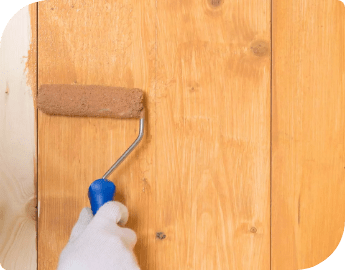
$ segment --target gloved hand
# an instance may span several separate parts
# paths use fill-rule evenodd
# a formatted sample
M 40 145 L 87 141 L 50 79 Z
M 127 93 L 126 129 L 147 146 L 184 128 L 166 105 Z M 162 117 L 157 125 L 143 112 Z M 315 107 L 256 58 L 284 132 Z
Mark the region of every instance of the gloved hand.
M 118 224 L 122 225 L 126 224 L 128 217 L 128 210 L 124 205 L 118 202 L 111 201 L 102 206 L 94 217 L 90 208 L 84 208 L 81 212 L 79 219 L 73 229 L 68 243 L 62 252 L 59 259 L 58 270 L 140 270 L 137 264 L 133 251 L 135 245 L 137 240 L 135 232 L 129 229 L 118 226 Z

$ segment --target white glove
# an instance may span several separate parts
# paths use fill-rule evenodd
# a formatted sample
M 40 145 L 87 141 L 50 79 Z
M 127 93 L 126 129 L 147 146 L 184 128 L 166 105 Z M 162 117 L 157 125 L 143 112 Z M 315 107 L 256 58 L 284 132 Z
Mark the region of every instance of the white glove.
M 128 210 L 122 203 L 111 201 L 102 206 L 94 217 L 90 208 L 85 208 L 81 211 L 79 219 L 73 229 L 68 243 L 62 252 L 59 259 L 58 270 L 140 270 L 138 266 L 134 255 L 133 250 L 137 240 L 135 232 L 127 228 L 123 228 L 117 225 L 124 225 L 128 219 Z

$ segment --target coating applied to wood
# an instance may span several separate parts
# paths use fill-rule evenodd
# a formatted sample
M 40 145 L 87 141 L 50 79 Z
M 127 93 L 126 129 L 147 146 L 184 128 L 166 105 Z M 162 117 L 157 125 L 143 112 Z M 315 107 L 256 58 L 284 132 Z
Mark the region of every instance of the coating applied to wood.
M 144 89 L 146 95 L 148 133 L 132 157 L 123 164 L 113 179 L 120 193 L 117 198 L 128 206 L 131 214 L 129 225 L 138 235 L 136 254 L 142 269 L 296 269 L 310 267 L 325 259 L 336 247 L 343 231 L 344 213 L 342 194 L 344 190 L 344 94 L 342 81 L 344 60 L 343 5 L 336 1 L 273 1 L 272 14 L 270 1 L 153 1 L 122 0 L 115 2 L 56 1 L 39 3 L 39 83 L 119 85 Z M 67 240 L 81 208 L 88 205 L 86 191 L 89 185 L 124 151 L 137 135 L 137 122 L 124 120 L 51 117 L 39 113 L 39 198 L 41 205 L 39 224 L 39 269 L 55 269 L 58 257 Z M 273 46 L 272 73 L 271 68 L 271 41 Z M 273 25 L 271 40 L 271 15 Z
M 119 1 L 115 2 L 49 1 L 39 3 L 39 84 L 64 84 L 121 86 L 129 88 L 139 88 L 145 91 L 145 107 L 148 108 L 145 135 L 140 145 L 110 178 L 116 184 L 117 190 L 116 200 L 123 202 L 129 209 L 131 216 L 128 226 L 140 235 L 136 248 L 139 263 L 143 269 L 151 268 L 155 258 L 154 205 L 154 188 L 153 167 L 155 150 L 152 143 L 154 135 L 153 127 L 154 119 L 154 76 L 155 62 L 153 53 L 155 32 L 153 20 L 148 14 L 153 7 L 146 1 L 137 2 Z M 100 178 L 137 137 L 138 131 L 138 120 L 49 116 L 38 112 L 39 169 L 39 199 L 41 206 L 38 234 L 39 269 L 55 269 L 59 255 L 66 242 L 82 208 L 88 206 L 87 190 L 93 181 Z
M 345 94 L 344 76 L 345 34 L 344 30 L 345 20 L 345 8 L 343 3 L 333 0 L 327 1 L 286 0 L 273 2 L 273 28 L 272 125 L 272 270 L 292 270 L 312 267 L 326 259 L 337 247 L 344 231 L 345 203 L 345 135 Z
M 91 1 L 53 1 L 39 3 L 39 84 L 77 84 L 118 85 L 143 89 L 145 93 L 147 113 L 146 134 L 139 147 L 111 178 L 117 186 L 118 194 L 116 198 L 128 206 L 130 214 L 129 226 L 138 233 L 138 242 L 135 250 L 141 269 L 265 269 L 269 268 L 270 214 L 269 176 L 270 134 L 270 1 L 264 1 L 190 1 L 145 1 L 123 0 L 109 2 Z M 104 119 L 53 117 L 38 113 L 39 164 L 39 199 L 41 206 L 39 222 L 38 264 L 40 269 L 55 269 L 59 255 L 82 208 L 88 205 L 87 187 L 124 151 L 137 135 L 137 121 Z

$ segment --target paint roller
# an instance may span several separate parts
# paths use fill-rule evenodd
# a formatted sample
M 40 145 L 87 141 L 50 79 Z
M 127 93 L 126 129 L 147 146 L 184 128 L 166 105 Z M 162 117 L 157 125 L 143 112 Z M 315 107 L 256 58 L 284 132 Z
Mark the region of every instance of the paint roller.
M 121 87 L 117 87 L 90 85 L 46 85 L 41 86 L 38 91 L 37 102 L 37 107 L 43 112 L 50 115 L 57 115 L 75 117 L 102 117 L 126 119 L 131 118 L 135 118 L 139 119 L 139 134 L 135 141 L 130 146 L 108 170 L 101 179 L 96 180 L 90 185 L 88 193 L 92 211 L 95 216 L 100 207 L 109 201 L 113 200 L 116 192 L 116 186 L 110 181 L 106 179 L 125 159 L 134 149 L 139 143 L 143 137 L 144 131 L 144 117 L 143 92 L 142 90 L 135 88 L 130 89 Z

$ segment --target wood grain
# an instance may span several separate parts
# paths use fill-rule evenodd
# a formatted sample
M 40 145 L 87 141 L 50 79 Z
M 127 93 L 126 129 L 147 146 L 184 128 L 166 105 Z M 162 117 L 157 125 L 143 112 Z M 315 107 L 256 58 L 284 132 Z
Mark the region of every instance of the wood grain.
M 148 1 L 122 0 L 114 1 L 52 0 L 39 4 L 39 83 L 94 84 L 142 88 L 146 92 L 147 121 L 145 138 L 140 146 L 112 177 L 118 188 L 117 199 L 127 205 L 131 214 L 128 226 L 138 233 L 138 243 L 135 251 L 142 269 L 266 269 L 293 270 L 314 266 L 328 257 L 339 244 L 344 226 L 345 121 L 344 68 L 344 5 L 338 1 L 273 0 L 273 73 L 270 75 L 270 1 L 224 1 L 220 0 L 196 1 Z M 0 229 L 0 261 L 6 269 L 36 269 L 35 126 L 34 96 L 36 89 L 36 3 L 21 10 L 10 22 L 2 38 L 0 52 Z M 51 117 L 40 113 L 38 117 L 39 155 L 39 199 L 41 208 L 39 222 L 38 269 L 56 269 L 58 258 L 82 207 L 88 206 L 87 189 L 92 180 L 98 179 L 137 136 L 139 124 L 134 120 Z M 272 139 L 272 227 L 270 227 L 270 122 L 272 118 Z M 270 116 L 270 81 L 272 77 L 272 112 Z
M 155 148 L 153 126 L 155 121 L 154 104 L 155 49 L 154 4 L 147 1 L 137 2 L 133 0 L 105 1 L 65 1 L 56 0 L 39 3 L 39 84 L 89 84 L 142 88 L 145 93 L 147 112 L 145 136 L 140 145 L 110 178 L 117 186 L 118 191 L 116 199 L 125 203 L 130 212 L 130 220 L 128 226 L 138 233 L 138 243 L 136 247 L 136 254 L 142 269 L 148 269 L 155 257 L 154 246 L 155 241 L 154 220 L 154 191 L 155 176 L 153 172 Z M 59 254 L 69 238 L 70 232 L 82 208 L 88 206 L 87 190 L 91 182 L 101 177 L 135 139 L 138 133 L 139 121 L 135 120 L 53 117 L 38 113 L 39 165 L 38 171 L 39 183 L 39 200 L 41 207 L 38 232 L 39 269 L 56 269 Z
M 125 202 L 131 214 L 129 226 L 137 232 L 139 241 L 135 251 L 142 269 L 269 269 L 269 228 L 270 87 L 270 1 L 241 1 L 146 1 L 122 0 L 110 2 L 54 0 L 39 4 L 39 84 L 95 84 L 142 88 L 146 93 L 146 105 L 148 112 L 146 135 L 140 147 L 112 178 L 118 187 L 119 195 L 116 199 Z M 39 269 L 55 269 L 58 257 L 82 208 L 88 205 L 87 188 L 92 181 L 101 176 L 108 167 L 126 148 L 136 136 L 138 131 L 137 121 L 78 118 L 50 117 L 39 113 L 38 118 L 39 160 L 39 198 L 41 209 L 39 220 Z
M 156 256 L 156 269 L 269 269 L 270 214 L 269 187 L 270 129 L 270 1 L 247 0 L 243 1 L 181 1 L 157 1 L 157 53 L 156 122 L 156 226 L 166 235 L 166 239 L 157 243 Z
M 36 80 L 32 80 L 32 75 L 26 67 L 28 63 L 35 66 L 36 58 L 36 17 L 37 5 L 33 4 L 22 9 L 10 20 L 2 36 L 0 51 L 0 233 L 0 263 L 5 269 L 16 270 L 26 269 L 31 270 L 37 269 L 36 230 L 36 198 L 35 194 L 36 170 L 36 122 L 34 100 L 36 89 Z M 28 51 L 32 58 L 28 59 Z
M 345 123 L 344 64 L 345 42 L 344 38 L 345 6 L 339 1 L 328 1 L 286 0 L 273 2 L 273 69 L 272 158 L 272 270 L 293 270 L 311 267 L 326 259 L 336 248 L 341 238 L 344 229 L 345 199 L 344 195 L 345 187 L 344 177 L 345 171 Z

